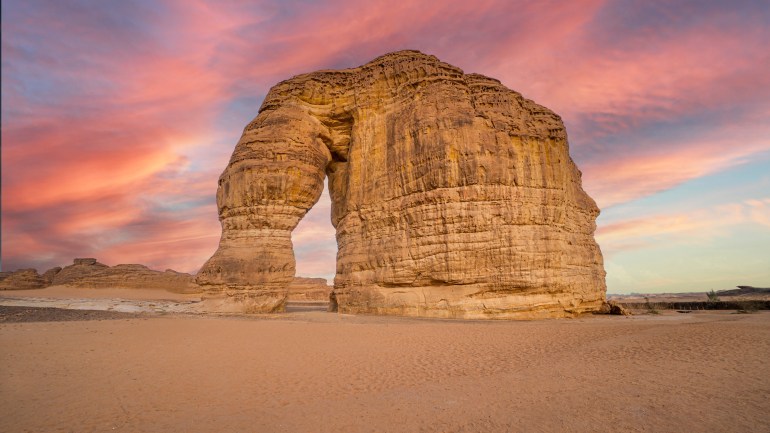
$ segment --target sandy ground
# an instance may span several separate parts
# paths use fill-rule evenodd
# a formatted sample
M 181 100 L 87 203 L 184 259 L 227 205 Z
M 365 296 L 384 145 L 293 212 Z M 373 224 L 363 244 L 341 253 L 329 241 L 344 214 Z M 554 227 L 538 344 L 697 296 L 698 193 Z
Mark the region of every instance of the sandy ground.
M 770 432 L 770 311 L 747 314 L 703 311 L 627 317 L 592 316 L 578 319 L 519 322 L 450 321 L 340 315 L 312 310 L 253 318 L 149 312 L 134 313 L 39 310 L 16 306 L 0 308 L 0 355 L 0 432 L 51 431 L 209 432 L 216 431 L 295 432 L 605 432 L 634 431 L 659 432 Z M 28 305 L 38 299 L 64 303 L 87 299 L 108 310 L 116 294 L 95 289 L 58 292 L 37 292 L 26 297 Z M 151 293 L 141 290 L 132 303 L 189 302 L 189 298 L 165 292 Z M 0 295 L 1 305 L 25 297 L 16 292 Z M 132 305 L 124 292 L 121 305 Z M 94 297 L 83 298 L 83 290 Z
M 59 286 L 53 286 L 42 289 L 0 291 L 0 305 L 15 306 L 30 306 L 85 310 L 102 310 L 132 313 L 178 313 L 191 312 L 201 299 L 200 294 L 184 294 L 156 289 L 139 289 L 105 288 L 94 289 Z

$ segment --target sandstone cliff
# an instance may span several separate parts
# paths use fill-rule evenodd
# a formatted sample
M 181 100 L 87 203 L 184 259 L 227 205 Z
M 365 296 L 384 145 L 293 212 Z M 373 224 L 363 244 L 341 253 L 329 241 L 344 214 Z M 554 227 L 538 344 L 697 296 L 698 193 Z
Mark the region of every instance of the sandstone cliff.
M 340 312 L 469 318 L 510 318 L 561 317 L 598 309 L 604 300 L 605 288 L 602 256 L 593 236 L 598 208 L 582 189 L 579 171 L 569 156 L 566 130 L 559 116 L 488 77 L 469 73 L 414 50 L 386 54 L 358 68 L 301 75 L 275 85 L 266 97 L 257 117 L 247 125 L 220 180 L 216 196 L 223 230 L 219 248 L 200 270 L 197 279 L 211 298 L 243 305 L 250 311 L 281 311 L 295 267 L 290 233 L 322 193 L 324 176 L 329 178 L 333 225 L 337 229 L 338 258 L 334 292 Z

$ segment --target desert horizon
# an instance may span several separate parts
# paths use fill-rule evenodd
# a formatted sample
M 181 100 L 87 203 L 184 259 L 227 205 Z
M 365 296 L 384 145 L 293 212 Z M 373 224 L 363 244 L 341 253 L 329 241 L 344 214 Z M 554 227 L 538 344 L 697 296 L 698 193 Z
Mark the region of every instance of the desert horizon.
M 587 314 L 575 318 L 520 321 L 446 319 L 330 313 L 326 301 L 288 300 L 285 313 L 210 313 L 197 308 L 202 295 L 166 289 L 52 286 L 38 289 L 0 291 L 0 348 L 0 363 L 0 431 L 49 431 L 63 428 L 79 431 L 203 431 L 432 432 L 589 431 L 593 432 L 702 430 L 731 432 L 762 431 L 770 427 L 767 415 L 770 383 L 765 360 L 770 353 L 770 311 L 736 311 L 649 309 L 640 304 L 620 316 Z
M 657 292 L 634 292 L 630 291 L 624 292 L 621 291 L 615 292 L 606 291 L 607 298 L 643 298 L 647 296 L 689 299 L 706 296 L 707 293 L 714 291 L 723 295 L 732 296 L 743 295 L 741 296 L 753 295 L 757 299 L 763 299 L 762 295 L 770 289 L 766 287 L 759 287 L 743 284 L 737 284 L 728 288 L 712 288 L 696 290 L 678 291 L 674 288 Z M 9 276 L 16 272 L 32 270 L 41 277 L 47 272 L 51 272 L 51 269 L 20 268 L 15 270 L 0 271 L 0 283 Z M 138 266 L 146 268 L 151 271 L 162 272 L 169 272 L 179 274 L 185 274 L 191 277 L 195 277 L 195 273 L 178 272 L 172 269 L 153 269 L 148 266 L 136 263 L 119 263 L 111 267 L 119 267 Z M 331 281 L 320 276 L 308 275 L 298 275 L 294 278 L 302 280 L 324 280 L 326 285 L 333 287 L 333 277 Z M 17 287 L 9 285 L 5 286 L 0 285 L 0 290 L 24 290 L 23 285 Z M 60 269 L 69 265 L 64 262 L 63 266 L 56 266 L 52 269 Z M 181 288 L 171 288 L 170 286 L 169 290 L 178 290 Z M 85 259 L 72 259 L 75 260 L 87 260 Z M 742 288 L 744 293 L 739 293 Z M 89 260 L 98 260 L 96 259 L 86 259 Z
M 260 0 L 256 2 L 197 0 L 3 0 L 0 178 L 0 431 L 8 432 L 544 432 L 770 432 L 770 54 L 770 2 L 760 0 L 651 2 L 490 0 L 426 2 Z

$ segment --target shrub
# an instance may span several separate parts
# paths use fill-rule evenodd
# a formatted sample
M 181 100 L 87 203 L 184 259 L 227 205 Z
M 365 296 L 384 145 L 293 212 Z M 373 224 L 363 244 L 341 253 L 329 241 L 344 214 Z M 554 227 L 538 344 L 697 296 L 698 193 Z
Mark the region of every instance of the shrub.
M 713 289 L 709 292 L 707 292 L 708 302 L 719 302 L 719 298 L 716 292 Z

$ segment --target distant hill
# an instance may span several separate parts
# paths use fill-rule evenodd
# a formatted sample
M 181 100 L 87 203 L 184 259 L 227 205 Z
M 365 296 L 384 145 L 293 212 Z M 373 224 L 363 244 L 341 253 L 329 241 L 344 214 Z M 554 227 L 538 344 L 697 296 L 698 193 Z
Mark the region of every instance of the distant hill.
M 758 288 L 751 286 L 737 286 L 737 289 L 726 290 L 722 290 L 715 292 L 720 296 L 739 296 L 755 294 L 770 294 L 770 288 Z

